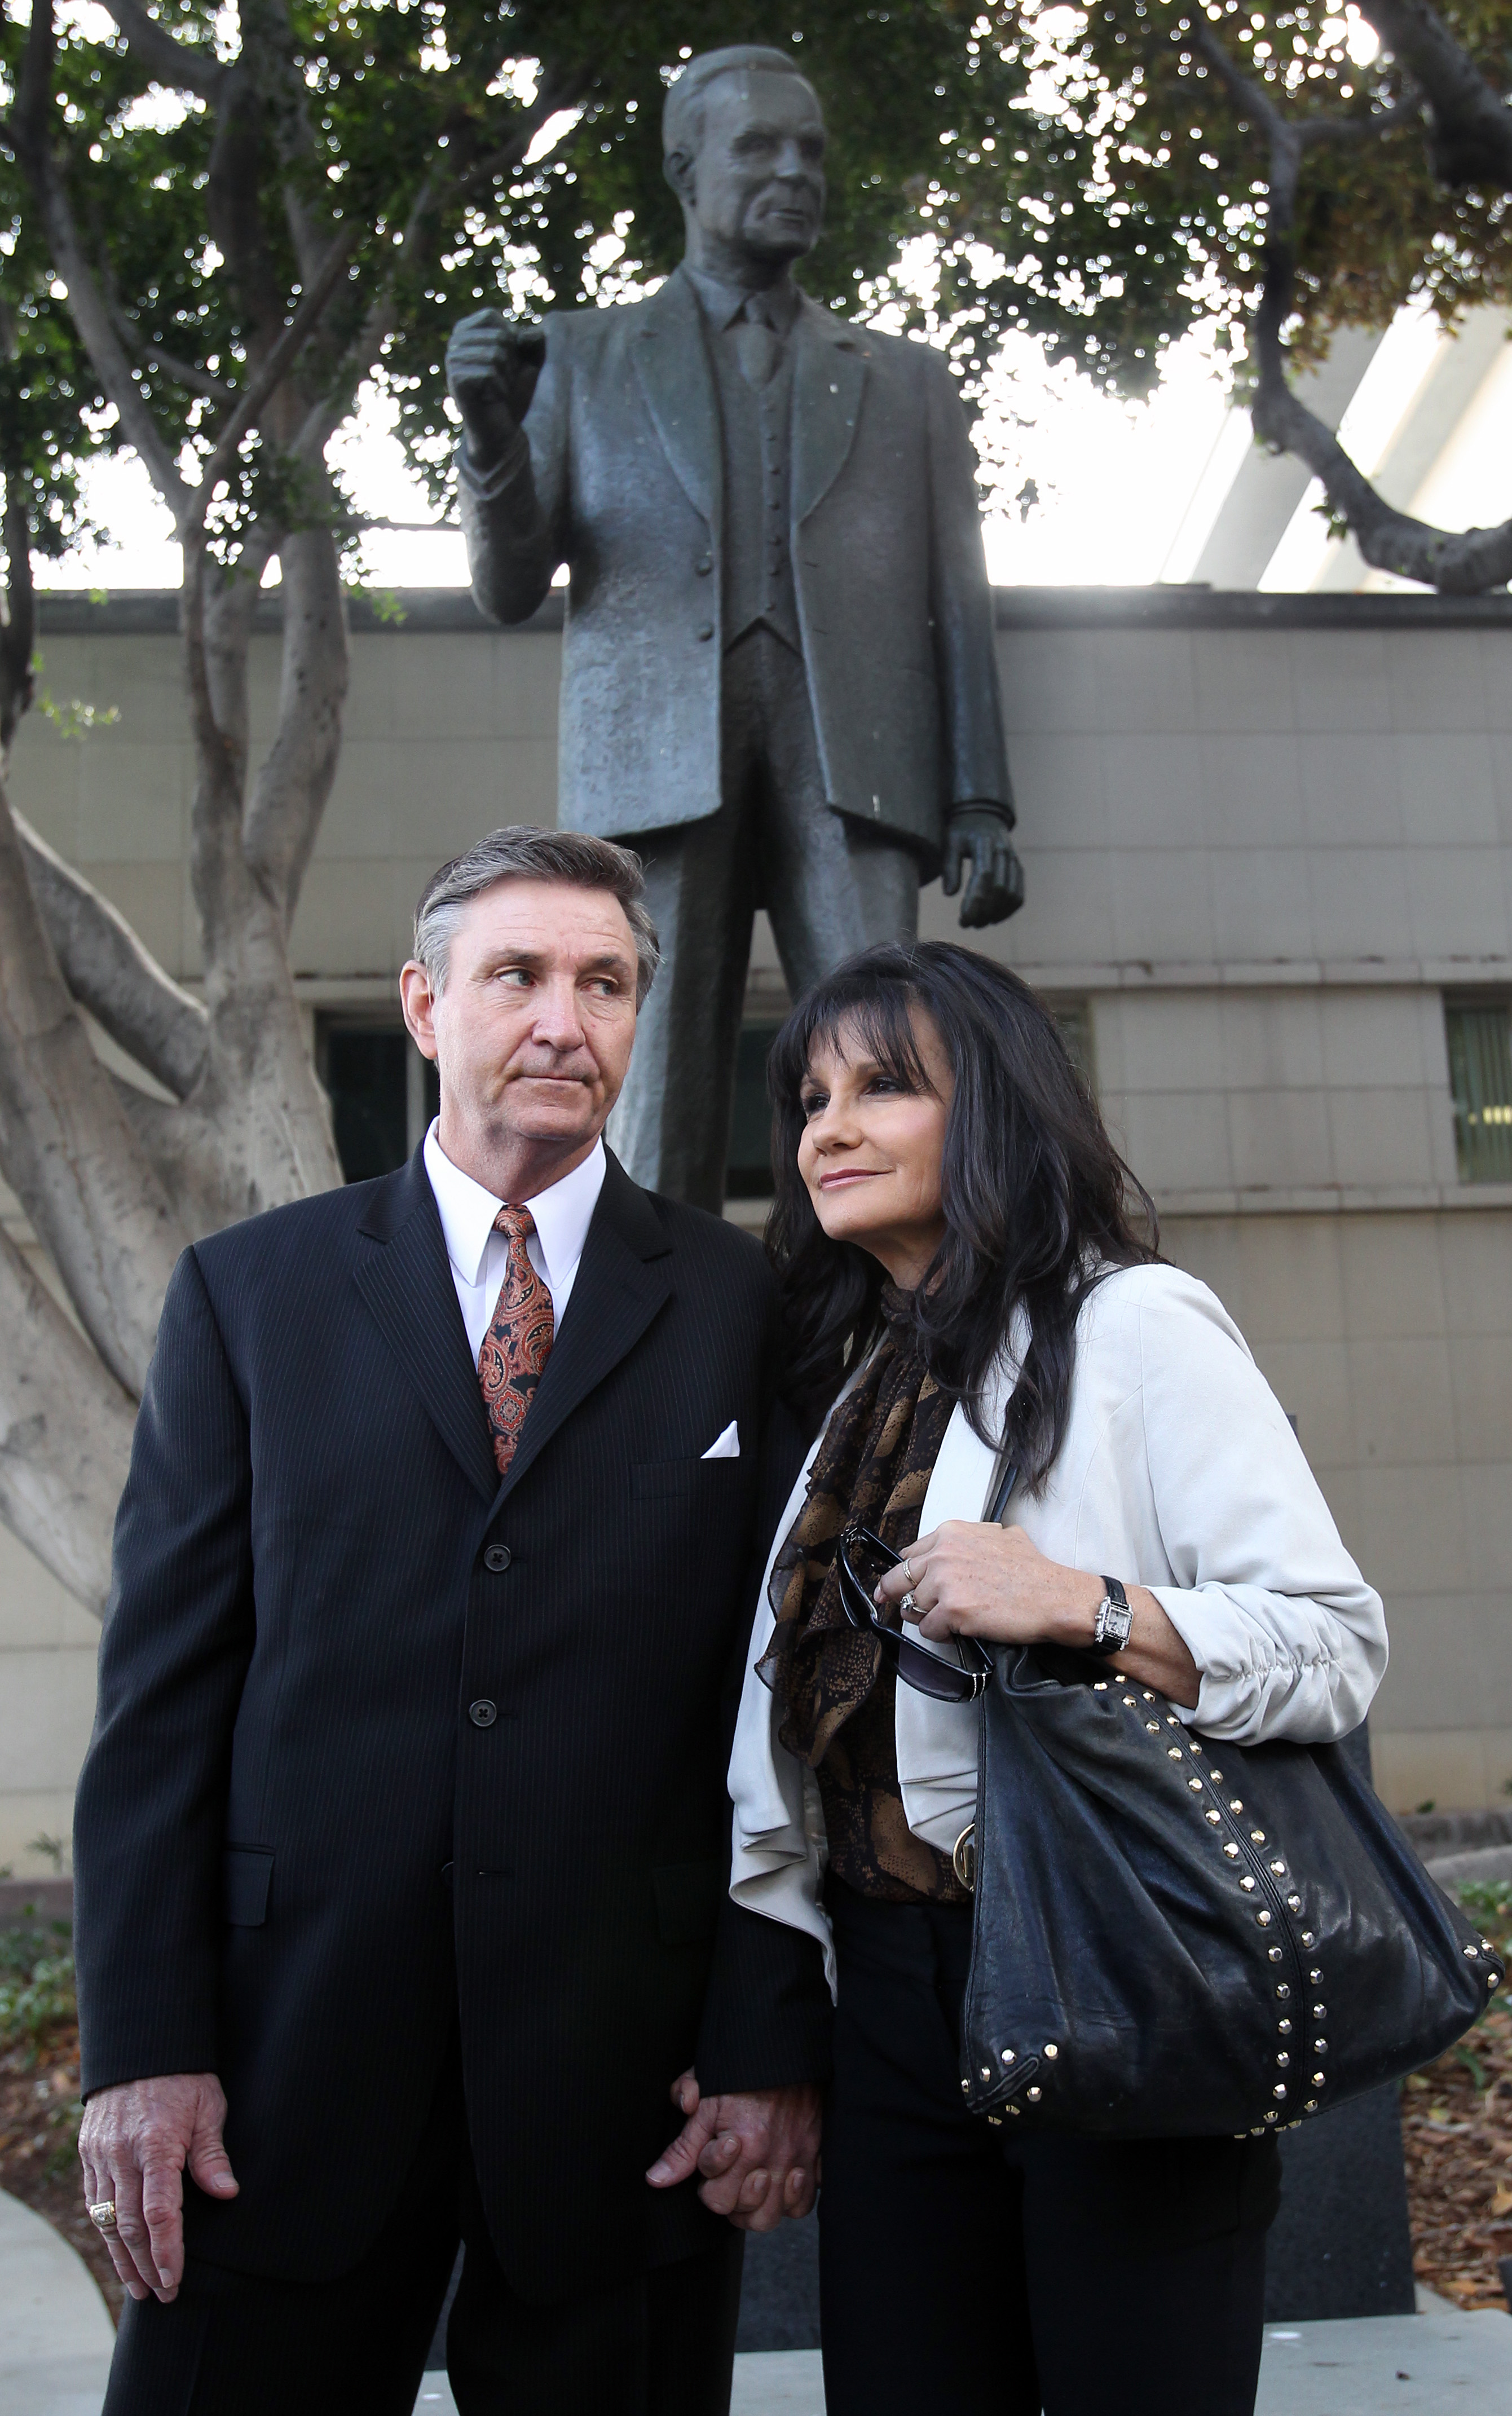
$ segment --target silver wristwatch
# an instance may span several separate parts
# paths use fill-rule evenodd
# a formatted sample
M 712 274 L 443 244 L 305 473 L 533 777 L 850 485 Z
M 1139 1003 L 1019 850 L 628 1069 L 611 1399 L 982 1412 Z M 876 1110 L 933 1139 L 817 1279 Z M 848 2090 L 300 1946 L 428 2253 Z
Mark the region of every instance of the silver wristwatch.
M 1125 1650 L 1128 1643 L 1132 1623 L 1132 1613 L 1124 1585 L 1117 1578 L 1104 1576 L 1105 1595 L 1096 1611 L 1091 1651 L 1096 1655 L 1106 1657 Z

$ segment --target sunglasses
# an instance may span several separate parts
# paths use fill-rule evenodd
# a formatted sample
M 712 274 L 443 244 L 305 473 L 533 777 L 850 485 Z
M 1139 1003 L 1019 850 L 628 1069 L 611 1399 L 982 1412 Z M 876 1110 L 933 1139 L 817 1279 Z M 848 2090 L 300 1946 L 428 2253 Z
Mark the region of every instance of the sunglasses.
M 960 1703 L 980 1698 L 994 1673 L 995 1664 L 987 1650 L 973 1638 L 953 1638 L 960 1659 L 953 1664 L 911 1635 L 884 1624 L 872 1599 L 876 1585 L 887 1570 L 900 1565 L 903 1558 L 865 1527 L 853 1521 L 841 1532 L 838 1548 L 840 1599 L 847 1621 L 854 1629 L 869 1631 L 881 1647 L 885 1663 L 910 1687 L 935 1699 Z

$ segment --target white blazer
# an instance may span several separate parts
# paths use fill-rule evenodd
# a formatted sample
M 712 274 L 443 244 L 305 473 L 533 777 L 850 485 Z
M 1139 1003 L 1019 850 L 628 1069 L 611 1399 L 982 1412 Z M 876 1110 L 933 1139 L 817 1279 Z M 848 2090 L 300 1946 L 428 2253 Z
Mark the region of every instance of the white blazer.
M 1263 1740 L 1332 1741 L 1359 1726 L 1388 1660 L 1383 1604 L 1350 1557 L 1288 1420 L 1224 1306 L 1202 1282 L 1168 1265 L 1114 1271 L 1091 1294 L 1079 1318 L 1069 1412 L 1064 1441 L 1042 1494 L 1014 1493 L 1009 1517 L 1052 1562 L 1148 1587 L 1187 1642 L 1202 1677 L 1198 1705 L 1181 1715 L 1204 1734 L 1248 1744 Z M 779 1705 L 755 1670 L 776 1623 L 766 1591 L 773 1560 L 804 1502 L 817 1439 L 787 1504 L 763 1582 L 729 1775 L 734 1811 L 732 1895 L 743 1905 L 817 1937 L 835 1987 L 833 1949 L 822 1895 L 826 1849 L 817 1780 L 777 1739 Z M 900 1684 L 897 1687 L 896 1753 L 905 1813 L 913 1832 L 948 1852 L 975 1810 L 977 1707 L 937 1703 Z M 921 1512 L 921 1535 L 949 1519 L 981 1520 L 988 1513 L 996 1458 L 958 1407 L 949 1422 Z M 986 1425 L 999 1430 L 1020 1360 L 1007 1352 L 986 1403 Z

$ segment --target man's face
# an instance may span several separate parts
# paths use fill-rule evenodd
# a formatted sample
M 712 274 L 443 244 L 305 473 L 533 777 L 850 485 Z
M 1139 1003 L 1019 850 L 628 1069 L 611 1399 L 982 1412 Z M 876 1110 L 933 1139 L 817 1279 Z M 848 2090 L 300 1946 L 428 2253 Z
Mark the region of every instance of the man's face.
M 407 965 L 401 979 L 406 1021 L 422 1053 L 436 1060 L 442 1081 L 441 1142 L 456 1162 L 522 1141 L 567 1150 L 591 1143 L 603 1127 L 624 1081 L 635 1034 L 637 961 L 633 938 L 624 909 L 611 892 L 511 876 L 481 894 L 465 908 L 452 940 L 444 988 L 436 994 L 419 965 Z
M 705 92 L 703 139 L 689 170 L 689 199 L 706 241 L 767 264 L 783 263 L 810 251 L 820 233 L 824 199 L 824 128 L 814 95 L 796 77 L 757 70 L 733 70 L 718 78 Z

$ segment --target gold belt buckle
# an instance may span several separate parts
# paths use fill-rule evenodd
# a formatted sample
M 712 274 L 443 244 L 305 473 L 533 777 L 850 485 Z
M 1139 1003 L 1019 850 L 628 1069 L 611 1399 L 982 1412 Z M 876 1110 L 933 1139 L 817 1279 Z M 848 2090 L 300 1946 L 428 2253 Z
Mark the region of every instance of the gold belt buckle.
M 975 1893 L 975 1820 L 965 1827 L 956 1840 L 951 1858 L 955 1874 L 961 1886 L 969 1893 Z

